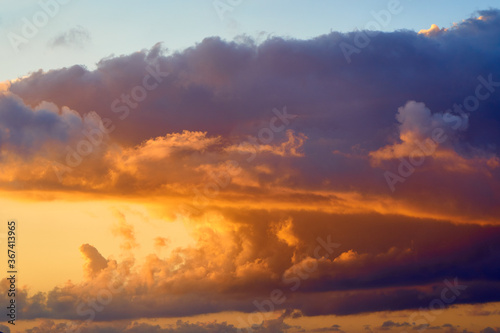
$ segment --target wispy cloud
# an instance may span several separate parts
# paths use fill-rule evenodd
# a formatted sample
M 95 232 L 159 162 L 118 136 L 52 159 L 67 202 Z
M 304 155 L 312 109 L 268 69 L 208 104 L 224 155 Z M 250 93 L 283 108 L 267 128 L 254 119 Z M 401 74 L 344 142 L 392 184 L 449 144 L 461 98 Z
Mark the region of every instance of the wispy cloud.
M 58 35 L 49 41 L 48 45 L 52 48 L 62 47 L 71 48 L 84 48 L 87 44 L 91 42 L 91 35 L 88 30 L 81 26 L 78 26 Z

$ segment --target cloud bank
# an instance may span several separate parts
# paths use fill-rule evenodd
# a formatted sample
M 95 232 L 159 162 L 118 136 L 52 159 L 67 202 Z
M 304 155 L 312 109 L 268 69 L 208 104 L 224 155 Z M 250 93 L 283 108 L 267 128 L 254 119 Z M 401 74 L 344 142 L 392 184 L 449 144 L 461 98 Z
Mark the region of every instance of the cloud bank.
M 79 66 L 31 74 L 4 87 L 0 93 L 0 163 L 5 171 L 0 178 L 2 190 L 39 189 L 105 194 L 115 198 L 148 198 L 163 201 L 167 213 L 182 216 L 197 241 L 194 247 L 176 248 L 167 259 L 151 254 L 143 265 L 104 258 L 93 245 L 81 245 L 89 279 L 83 283 L 61 286 L 46 294 L 25 297 L 24 318 L 83 319 L 74 310 L 99 291 L 112 289 L 108 284 L 119 273 L 125 277 L 120 289 L 99 315 L 99 320 L 183 316 L 224 311 L 253 312 L 276 289 L 286 292 L 286 303 L 272 305 L 275 310 L 294 309 L 307 316 L 418 308 L 441 296 L 447 282 L 462 285 L 452 304 L 500 301 L 500 199 L 500 114 L 500 49 L 490 42 L 500 39 L 500 11 L 480 11 L 481 19 L 471 18 L 447 30 L 380 32 L 348 65 L 338 43 L 351 42 L 356 33 L 343 34 L 335 32 L 308 40 L 271 38 L 257 45 L 248 37 L 232 43 L 211 37 L 186 50 L 168 55 L 159 44 L 148 50 L 102 60 L 93 72 Z M 317 236 L 328 236 L 341 247 L 317 257 Z M 124 222 L 115 228 L 130 249 L 136 246 L 132 228 Z M 203 327 L 200 333 L 234 329 L 221 323 L 224 328 Z M 150 327 L 151 332 L 184 332 L 179 328 L 173 331 Z M 140 330 L 136 324 L 120 331 L 133 332 Z M 161 247 L 167 243 L 160 237 L 155 244 Z M 388 321 L 384 330 L 399 325 Z

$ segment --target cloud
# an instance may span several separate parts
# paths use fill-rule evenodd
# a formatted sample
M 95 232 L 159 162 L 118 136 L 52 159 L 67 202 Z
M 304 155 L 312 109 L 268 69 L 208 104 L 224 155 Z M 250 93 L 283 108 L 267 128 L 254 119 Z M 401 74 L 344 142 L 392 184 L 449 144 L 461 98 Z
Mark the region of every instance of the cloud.
M 77 48 L 82 48 L 86 46 L 91 40 L 91 36 L 88 30 L 81 26 L 77 26 L 55 37 L 48 43 L 49 47 L 54 48 L 58 47 Z
M 471 310 L 467 311 L 467 315 L 472 316 L 485 316 L 496 315 L 500 314 L 500 311 L 493 311 L 484 308 L 484 305 L 480 304 L 476 304 Z
M 453 304 L 500 301 L 499 268 L 500 133 L 499 48 L 491 48 L 491 41 L 500 39 L 500 11 L 482 11 L 483 20 L 470 19 L 438 33 L 425 35 L 407 31 L 379 34 L 347 65 L 338 43 L 352 41 L 355 33 L 343 34 L 335 32 L 305 41 L 273 37 L 258 44 L 247 38 L 234 43 L 211 37 L 185 50 L 165 56 L 159 44 L 148 50 L 102 60 L 94 71 L 78 66 L 44 72 L 40 71 L 5 86 L 0 96 L 1 190 L 40 189 L 68 195 L 79 193 L 147 201 L 164 215 L 181 219 L 196 242 L 193 246 L 173 248 L 165 258 L 152 253 L 140 264 L 132 258 L 119 262 L 104 258 L 97 249 L 87 244 L 81 246 L 87 277 L 82 283 L 59 286 L 49 292 L 25 297 L 25 318 L 80 319 L 75 310 L 81 304 L 99 292 L 110 289 L 106 282 L 124 276 L 123 288 L 99 314 L 99 320 L 185 316 L 224 311 L 254 312 L 254 300 L 264 302 L 272 289 L 286 291 L 287 303 L 274 306 L 279 311 L 289 310 L 308 316 L 422 308 L 441 295 L 444 281 L 457 279 L 467 287 Z M 417 148 L 425 159 L 393 194 L 385 182 L 384 171 L 398 171 L 402 159 L 409 160 Z M 128 250 L 137 246 L 133 229 L 123 218 L 115 228 Z M 482 98 L 476 111 L 459 112 L 454 106 L 474 95 L 480 83 Z M 336 252 L 314 256 L 320 235 L 342 245 Z M 427 143 L 437 128 L 445 139 L 430 153 L 418 148 Z M 261 331 L 284 330 L 286 322 L 267 317 Z M 164 247 L 166 235 L 158 235 L 156 245 Z M 135 324 L 120 331 L 144 329 Z M 160 333 L 163 328 L 143 327 Z M 55 161 L 60 171 L 54 173 Z
M 50 142 L 56 142 L 63 143 L 67 142 L 79 131 L 83 131 L 86 121 L 77 113 L 67 108 L 60 109 L 52 103 L 42 102 L 36 107 L 32 109 L 26 106 L 21 99 L 14 95 L 7 93 L 0 93 L 0 146 L 5 150 L 15 149 L 17 154 L 21 155 L 38 153 L 42 149 L 44 145 Z M 91 125 L 89 120 L 88 124 Z
M 100 254 L 96 248 L 91 245 L 87 244 L 83 244 L 80 248 L 81 253 L 85 259 L 86 263 L 85 268 L 86 275 L 90 277 L 95 277 L 99 272 L 107 267 L 108 261 Z
M 428 37 L 432 37 L 437 35 L 438 34 L 442 31 L 436 24 L 432 24 L 430 28 L 428 29 L 422 29 L 417 33 L 422 34 Z
M 316 207 L 345 192 L 360 193 L 388 206 L 398 207 L 398 212 L 424 212 L 431 217 L 452 218 L 468 222 L 477 221 L 493 223 L 499 212 L 495 200 L 500 194 L 491 179 L 498 179 L 500 136 L 496 129 L 500 123 L 496 110 L 499 104 L 497 83 L 500 77 L 497 50 L 489 47 L 491 41 L 500 35 L 500 20 L 497 10 L 479 12 L 483 19 L 469 19 L 431 38 L 409 31 L 378 34 L 348 67 L 339 46 L 340 41 L 351 42 L 352 34 L 332 33 L 308 40 L 297 40 L 272 37 L 257 45 L 250 38 L 228 43 L 218 38 L 208 38 L 193 47 L 167 56 L 160 45 L 128 55 L 103 59 L 93 71 L 77 66 L 46 72 L 39 71 L 12 83 L 9 93 L 27 108 L 33 109 L 43 101 L 78 112 L 81 117 L 94 113 L 113 128 L 101 143 L 76 168 L 66 162 L 74 160 L 77 141 L 61 154 L 37 158 L 38 172 L 22 174 L 25 189 L 44 181 L 46 188 L 77 188 L 83 192 L 96 190 L 129 195 L 139 190 L 189 201 L 206 186 L 213 187 L 211 176 L 229 161 L 238 162 L 238 174 L 232 174 L 230 184 L 212 190 L 220 201 L 259 192 L 260 197 L 273 201 L 284 200 L 284 192 L 295 191 L 297 197 L 315 191 L 316 195 L 301 203 Z M 384 177 L 384 171 L 397 172 L 401 158 L 407 158 L 422 144 L 431 139 L 436 129 L 445 141 L 437 146 L 435 152 L 422 154 L 425 160 L 404 184 L 398 184 L 398 197 L 393 196 Z M 454 105 L 463 104 L 481 82 L 479 77 L 492 83 L 480 93 L 488 95 L 474 112 L 458 112 Z M 426 190 L 432 183 L 437 191 L 431 197 Z M 58 177 L 54 175 L 53 162 L 60 163 Z M 438 205 L 439 198 L 446 198 L 448 205 Z M 19 164 L 12 150 L 11 163 Z M 68 135 L 79 134 L 75 127 Z M 37 143 L 31 150 L 40 149 Z
M 117 224 L 113 227 L 112 231 L 114 235 L 121 237 L 125 241 L 121 245 L 122 248 L 126 250 L 130 250 L 138 246 L 135 236 L 135 232 L 133 226 L 127 223 L 126 219 L 124 214 L 120 212 L 115 212 L 119 219 Z
M 171 242 L 172 241 L 168 238 L 162 237 L 156 237 L 154 240 L 154 245 L 156 250 L 159 251 L 163 248 L 165 248 L 169 246 Z
M 202 323 L 198 322 L 194 323 L 178 320 L 176 324 L 169 327 L 162 327 L 159 325 L 153 325 L 145 323 L 134 322 L 118 323 L 105 324 L 97 323 L 83 324 L 78 326 L 79 332 L 86 333 L 94 332 L 103 333 L 170 333 L 190 333 L 194 332 L 199 333 L 235 333 L 239 332 L 237 328 L 225 322 L 219 323 Z M 25 333 L 39 333 L 43 332 L 66 333 L 68 329 L 65 323 L 56 323 L 50 320 L 45 320 L 39 325 L 25 331 Z M 266 333 L 278 333 L 284 331 L 271 331 L 263 329 L 259 329 L 255 332 Z
M 9 333 L 11 332 L 9 327 L 8 327 L 4 325 L 0 325 L 0 327 L 1 331 L 5 333 Z
M 376 151 L 369 153 L 376 164 L 385 159 L 396 159 L 402 157 L 407 157 L 418 158 L 422 156 L 431 156 L 435 154 L 438 145 L 444 143 L 452 137 L 458 134 L 447 124 L 459 124 L 458 129 L 463 130 L 467 128 L 467 117 L 449 114 L 446 116 L 441 113 L 433 113 L 426 107 L 424 103 L 418 103 L 414 101 L 409 101 L 404 106 L 399 108 L 396 117 L 399 123 L 399 139 L 402 143 L 396 143 L 392 145 L 386 146 Z
M 441 299 L 443 292 L 450 284 L 456 286 L 458 295 L 448 290 L 444 294 L 451 304 L 472 304 L 498 301 L 500 272 L 496 264 L 500 257 L 499 242 L 500 232 L 498 227 L 446 223 L 430 220 L 394 218 L 373 215 L 353 216 L 286 212 L 287 219 L 283 218 L 283 212 L 249 211 L 239 209 L 199 216 L 190 221 L 196 243 L 189 247 L 174 248 L 166 257 L 150 254 L 144 262 L 137 262 L 132 258 L 119 262 L 104 258 L 97 249 L 87 244 L 81 246 L 85 261 L 86 278 L 82 283 L 59 286 L 48 293 L 21 297 L 27 306 L 23 313 L 24 318 L 50 318 L 86 320 L 76 312 L 91 308 L 90 301 L 111 294 L 112 300 L 103 304 L 98 314 L 99 322 L 129 319 L 190 316 L 200 314 L 227 311 L 256 312 L 256 302 L 268 310 L 271 290 L 280 290 L 287 302 L 273 303 L 273 311 L 285 311 L 282 318 L 336 314 L 344 315 L 376 311 L 428 308 L 434 299 Z M 334 241 L 342 244 L 330 254 L 317 241 L 318 235 L 328 242 Z M 284 242 L 282 234 L 271 232 L 284 226 L 293 242 Z M 264 321 L 274 318 L 271 312 L 262 316 Z M 315 259 L 316 251 L 320 257 Z
M 314 329 L 311 330 L 311 332 L 345 332 L 339 328 L 342 326 L 338 325 L 335 324 L 329 327 L 326 327 Z
M 301 133 L 296 136 L 293 130 L 287 130 L 286 134 L 288 141 L 282 143 L 278 146 L 274 146 L 267 144 L 263 144 L 253 145 L 248 142 L 241 143 L 236 146 L 230 146 L 226 148 L 226 151 L 231 152 L 237 152 L 241 154 L 254 154 L 269 153 L 283 157 L 288 156 L 302 157 L 305 155 L 300 151 L 308 137 Z
M 480 333 L 496 333 L 500 332 L 500 328 L 494 328 L 488 327 L 480 331 Z
M 4 91 L 8 91 L 10 87 L 11 83 L 8 81 L 3 81 L 5 82 L 0 82 L 0 93 Z
M 405 322 L 401 323 L 392 321 L 393 320 L 388 320 L 390 321 L 386 321 L 377 329 L 384 330 L 389 330 L 395 327 L 407 327 L 411 326 L 409 323 Z

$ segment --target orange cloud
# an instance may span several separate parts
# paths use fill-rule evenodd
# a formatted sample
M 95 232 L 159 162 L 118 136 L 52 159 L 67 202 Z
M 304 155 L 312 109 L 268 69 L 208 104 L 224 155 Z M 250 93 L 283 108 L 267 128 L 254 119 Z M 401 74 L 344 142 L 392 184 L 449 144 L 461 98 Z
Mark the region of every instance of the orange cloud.
M 96 276 L 104 269 L 108 266 L 108 261 L 100 254 L 96 248 L 88 244 L 84 244 L 80 246 L 80 251 L 85 260 L 85 272 L 87 276 L 91 278 Z
M 122 248 L 126 250 L 130 250 L 138 246 L 136 241 L 135 234 L 133 226 L 127 223 L 126 219 L 124 214 L 120 212 L 115 212 L 119 219 L 118 223 L 114 226 L 112 230 L 113 234 L 123 238 L 124 242 L 121 245 Z
M 445 31 L 447 30 L 445 29 L 440 29 L 436 24 L 432 24 L 430 28 L 428 29 L 422 29 L 417 33 L 422 34 L 428 37 L 432 37 L 438 35 L 440 32 Z

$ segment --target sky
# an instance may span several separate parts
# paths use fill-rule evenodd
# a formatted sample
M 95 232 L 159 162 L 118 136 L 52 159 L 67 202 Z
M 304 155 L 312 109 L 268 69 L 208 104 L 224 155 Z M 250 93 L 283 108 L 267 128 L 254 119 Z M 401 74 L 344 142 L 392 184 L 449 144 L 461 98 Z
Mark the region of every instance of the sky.
M 4 314 L 0 332 L 204 333 L 393 332 L 500 332 L 500 115 L 500 10 L 498 1 L 292 1 L 229 0 L 152 2 L 55 0 L 0 2 L 0 158 L 0 241 L 6 254 L 8 221 L 16 221 L 16 296 L 0 295 L 0 305 L 5 309 L 15 298 L 17 319 L 13 326 Z M 3 255 L 0 268 L 7 275 L 7 255 Z M 11 288 L 8 278 L 0 282 L 4 290 Z
M 320 2 L 275 0 L 234 0 L 226 3 L 207 0 L 193 0 L 188 2 L 180 0 L 153 1 L 151 5 L 138 6 L 136 0 L 87 1 L 65 0 L 58 6 L 42 5 L 51 2 L 29 0 L 11 1 L 1 0 L 0 25 L 0 61 L 5 64 L 0 70 L 0 80 L 11 80 L 41 69 L 47 70 L 81 64 L 92 70 L 102 58 L 127 54 L 147 49 L 161 41 L 170 52 L 179 51 L 192 46 L 210 36 L 219 36 L 230 41 L 239 36 L 248 35 L 260 42 L 270 36 L 286 36 L 301 39 L 308 39 L 333 31 L 346 32 L 362 28 L 373 19 L 372 11 L 378 12 L 387 8 L 388 1 L 378 1 L 362 0 L 354 2 L 337 0 Z M 406 29 L 418 31 L 436 24 L 441 27 L 447 27 L 471 16 L 478 10 L 498 7 L 498 0 L 425 1 L 401 0 L 401 12 L 392 16 L 380 30 L 387 31 Z M 33 18 L 44 8 L 49 8 L 52 17 L 46 22 L 40 17 L 40 27 L 34 26 L 38 31 L 24 43 L 19 45 L 20 53 L 12 44 L 8 36 L 12 33 L 21 36 L 26 19 L 33 24 Z M 69 33 L 76 29 L 79 40 L 65 46 L 53 43 L 57 38 Z

